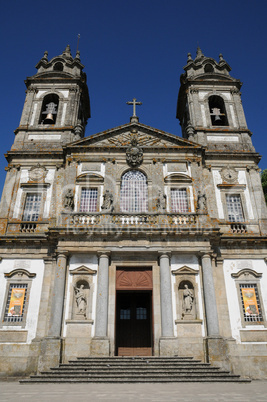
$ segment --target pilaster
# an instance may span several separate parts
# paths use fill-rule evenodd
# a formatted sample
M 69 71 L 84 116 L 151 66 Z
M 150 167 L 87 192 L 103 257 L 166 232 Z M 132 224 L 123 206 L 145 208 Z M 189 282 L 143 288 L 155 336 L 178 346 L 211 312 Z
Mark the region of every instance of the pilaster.
M 159 254 L 160 276 L 160 294 L 161 316 L 161 337 L 159 343 L 160 355 L 165 356 L 172 356 L 178 354 L 178 340 L 174 336 L 174 324 L 172 302 L 171 276 L 170 267 L 170 255 L 172 254 L 160 250 Z
M 108 309 L 109 287 L 109 260 L 110 252 L 104 251 L 98 252 L 99 260 L 98 278 L 97 291 L 96 310 L 95 331 L 95 336 L 92 340 L 91 345 L 91 355 L 98 356 L 109 356 L 110 352 L 110 343 L 109 339 L 107 335 L 108 323 Z

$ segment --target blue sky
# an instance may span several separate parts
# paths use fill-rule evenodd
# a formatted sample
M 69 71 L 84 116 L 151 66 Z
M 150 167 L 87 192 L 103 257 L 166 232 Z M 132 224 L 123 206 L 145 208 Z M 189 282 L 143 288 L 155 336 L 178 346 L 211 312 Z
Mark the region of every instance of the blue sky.
M 144 104 L 138 108 L 139 122 L 181 136 L 180 124 L 176 117 L 176 105 L 179 87 L 179 79 L 187 60 L 187 53 L 191 52 L 194 58 L 198 44 L 206 56 L 216 58 L 221 52 L 232 69 L 231 75 L 244 83 L 242 90 L 242 100 L 249 129 L 254 133 L 252 139 L 257 151 L 262 155 L 261 168 L 267 168 L 267 149 L 266 128 L 267 109 L 266 105 L 267 61 L 266 43 L 267 35 L 267 1 L 192 0 L 188 2 L 177 0 L 110 0 L 50 1 L 15 0 L 1 3 L 1 51 L 2 57 L 1 70 L 2 74 L 1 89 L 1 124 L 0 189 L 4 183 L 6 162 L 3 155 L 12 145 L 14 138 L 14 130 L 18 127 L 25 97 L 24 78 L 36 74 L 35 66 L 47 49 L 49 59 L 61 53 L 69 43 L 74 56 L 77 44 L 77 33 L 81 35 L 79 47 L 82 62 L 85 66 L 91 102 L 91 118 L 87 123 L 86 136 L 129 122 L 132 108 L 125 103 L 135 97 Z

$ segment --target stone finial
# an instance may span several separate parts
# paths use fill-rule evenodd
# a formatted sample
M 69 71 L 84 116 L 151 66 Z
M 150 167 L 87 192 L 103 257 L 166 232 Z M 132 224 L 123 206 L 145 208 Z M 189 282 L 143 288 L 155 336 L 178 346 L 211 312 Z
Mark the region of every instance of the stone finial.
M 70 45 L 67 45 L 65 50 L 63 51 L 62 56 L 69 59 L 72 59 L 71 51 L 70 49 Z
M 202 51 L 198 45 L 197 49 L 196 56 L 195 60 L 199 60 L 203 58 L 204 57 L 204 53 L 203 55 Z
M 80 61 L 80 51 L 78 50 L 77 49 L 75 59 Z
M 187 63 L 190 61 L 192 61 L 192 58 L 191 53 L 188 53 L 187 56 Z
M 223 62 L 224 61 L 222 53 L 220 53 L 219 56 L 219 62 Z
M 43 59 L 48 60 L 48 51 L 45 51 L 44 54 Z

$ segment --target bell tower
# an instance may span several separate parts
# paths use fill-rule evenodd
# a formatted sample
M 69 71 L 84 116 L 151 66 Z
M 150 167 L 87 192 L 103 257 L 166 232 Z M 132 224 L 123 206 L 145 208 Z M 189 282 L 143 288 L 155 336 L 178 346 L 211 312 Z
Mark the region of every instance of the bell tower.
M 80 52 L 77 50 L 75 58 L 72 57 L 69 44 L 61 55 L 48 60 L 48 51 L 44 52 L 44 57 L 36 64 L 37 73 L 33 76 L 27 78 L 25 82 L 27 88 L 25 102 L 19 126 L 15 131 L 16 137 L 14 142 L 13 149 L 19 150 L 35 148 L 57 148 L 67 143 L 83 138 L 87 121 L 90 116 L 90 103 L 88 89 L 86 82 L 86 74 L 82 71 L 84 67 L 81 63 L 80 58 Z
M 240 90 L 242 83 L 230 75 L 231 68 L 223 58 L 222 54 L 219 55 L 219 63 L 211 58 L 205 57 L 199 46 L 194 60 L 189 52 L 186 66 L 184 68 L 185 72 L 180 77 L 181 85 L 178 97 L 177 108 L 177 117 L 180 121 L 183 137 L 190 140 L 206 146 L 210 149 L 232 149 L 239 150 L 254 151 L 251 140 L 251 132 L 248 130 L 241 100 L 241 95 Z

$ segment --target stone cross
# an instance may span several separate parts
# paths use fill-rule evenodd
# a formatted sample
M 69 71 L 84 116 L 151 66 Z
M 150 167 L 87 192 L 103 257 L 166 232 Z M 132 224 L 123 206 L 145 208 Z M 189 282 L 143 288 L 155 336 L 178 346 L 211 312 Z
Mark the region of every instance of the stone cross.
M 133 117 L 136 117 L 136 105 L 142 105 L 142 102 L 137 102 L 136 98 L 133 98 L 132 103 L 131 101 L 125 102 L 129 105 L 133 105 Z

